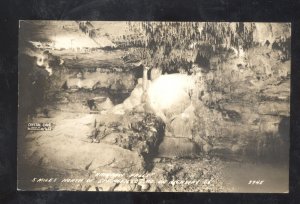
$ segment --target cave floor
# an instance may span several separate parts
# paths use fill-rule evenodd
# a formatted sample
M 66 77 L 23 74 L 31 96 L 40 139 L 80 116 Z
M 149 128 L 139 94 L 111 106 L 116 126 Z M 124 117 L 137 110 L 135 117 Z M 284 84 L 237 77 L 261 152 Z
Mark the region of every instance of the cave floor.
M 35 118 L 33 122 L 50 122 L 55 124 L 53 131 L 33 131 L 28 133 L 25 138 L 26 144 L 25 143 L 26 150 L 22 156 L 23 158 L 20 166 L 24 165 L 22 169 L 31 169 L 19 173 L 19 189 L 42 190 L 102 191 L 144 191 L 155 192 L 159 191 L 166 192 L 268 192 L 277 193 L 288 192 L 288 165 L 273 165 L 257 162 L 258 163 L 225 160 L 215 157 L 203 154 L 197 155 L 192 158 L 153 158 L 151 171 L 143 171 L 143 160 L 136 152 L 124 149 L 111 143 L 108 137 L 99 143 L 92 143 L 87 140 L 87 136 L 90 132 L 94 124 L 95 119 L 98 121 L 119 121 L 121 116 L 110 114 L 101 114 L 77 113 L 57 111 L 52 111 L 51 118 L 47 118 L 43 117 Z M 146 173 L 152 175 L 147 178 L 139 176 L 137 182 L 131 184 L 115 183 L 102 183 L 98 181 L 102 178 L 96 175 L 101 172 L 112 173 L 120 173 L 126 175 L 137 173 L 141 175 Z M 32 182 L 33 178 L 42 178 L 46 179 L 53 178 L 58 178 L 54 183 L 44 181 L 38 182 Z M 77 181 L 61 182 L 64 179 L 84 179 L 84 182 Z M 252 181 L 264 181 L 262 185 L 248 183 Z M 86 183 L 87 179 L 91 179 L 90 183 Z

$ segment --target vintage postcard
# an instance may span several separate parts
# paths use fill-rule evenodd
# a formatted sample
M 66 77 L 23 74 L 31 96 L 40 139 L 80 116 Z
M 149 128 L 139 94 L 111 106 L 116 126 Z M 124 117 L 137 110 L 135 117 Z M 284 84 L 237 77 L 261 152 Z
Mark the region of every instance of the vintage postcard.
M 18 164 L 18 191 L 116 191 L 139 192 L 236 192 L 259 193 L 289 193 L 289 147 L 291 56 L 291 23 L 223 22 L 91 21 L 41 21 L 21 20 L 19 24 L 19 57 Z

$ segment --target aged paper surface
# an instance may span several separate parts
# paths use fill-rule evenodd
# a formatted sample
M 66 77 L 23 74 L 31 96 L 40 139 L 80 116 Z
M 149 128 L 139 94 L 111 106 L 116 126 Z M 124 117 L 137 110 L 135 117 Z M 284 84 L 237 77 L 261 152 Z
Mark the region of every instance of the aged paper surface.
M 18 136 L 18 190 L 108 191 L 187 192 L 237 192 L 288 193 L 290 94 L 291 28 L 290 23 L 196 22 L 124 22 L 102 21 L 19 21 L 19 113 Z

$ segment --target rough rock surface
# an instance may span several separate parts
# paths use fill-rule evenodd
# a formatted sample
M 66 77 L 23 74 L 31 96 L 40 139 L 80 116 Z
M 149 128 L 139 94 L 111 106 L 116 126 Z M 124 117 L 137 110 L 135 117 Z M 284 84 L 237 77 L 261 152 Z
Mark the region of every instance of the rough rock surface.
M 174 113 L 170 123 L 166 125 L 167 135 L 175 138 L 180 137 L 187 138 L 196 143 L 198 147 L 198 151 L 220 155 L 247 155 L 252 157 L 268 155 L 271 151 L 279 157 L 288 153 L 288 144 L 282 138 L 279 133 L 279 124 L 289 116 L 290 61 L 282 61 L 281 55 L 280 51 L 265 47 L 260 47 L 246 51 L 245 56 L 239 57 L 233 56 L 224 63 L 219 64 L 217 69 L 201 76 L 202 83 L 200 88 L 193 91 L 191 98 L 192 101 L 190 106 L 180 113 Z M 169 145 L 170 152 L 176 152 L 174 146 Z M 284 138 L 288 138 L 288 132 L 286 132 Z M 275 147 L 278 151 L 274 152 Z M 277 147 L 273 146 L 277 143 Z
M 82 88 L 87 89 L 108 88 L 112 89 L 113 90 L 131 90 L 134 88 L 136 80 L 134 75 L 130 73 L 110 73 L 92 72 L 94 73 L 85 72 L 82 77 L 79 78 L 71 75 L 67 81 L 68 88 L 69 87 Z
M 161 119 L 160 119 L 153 114 L 141 112 L 135 112 L 131 111 L 122 116 L 122 120 L 106 123 L 101 123 L 96 127 L 94 133 L 93 131 L 95 141 L 101 142 L 102 141 L 119 146 L 119 147 L 135 152 L 146 160 L 151 160 L 157 153 L 158 146 L 162 140 L 164 133 L 164 124 Z
M 163 159 L 157 162 L 152 172 L 155 176 L 155 180 L 160 181 L 166 181 L 166 183 L 157 185 L 155 191 L 170 192 L 219 192 L 230 191 L 230 187 L 228 187 L 223 179 L 222 170 L 223 166 L 219 159 L 213 158 L 208 158 L 202 157 L 198 159 L 197 158 L 189 159 Z M 198 181 L 194 183 L 191 181 Z

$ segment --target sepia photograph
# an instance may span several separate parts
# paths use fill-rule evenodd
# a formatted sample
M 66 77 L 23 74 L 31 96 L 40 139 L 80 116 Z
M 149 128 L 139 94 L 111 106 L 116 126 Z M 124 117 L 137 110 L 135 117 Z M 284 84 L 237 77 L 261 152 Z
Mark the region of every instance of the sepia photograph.
M 19 20 L 18 66 L 18 102 L 17 185 L 18 191 L 82 191 L 163 192 L 220 192 L 243 193 L 289 193 L 290 106 L 291 60 L 291 23 L 251 22 L 205 22 L 161 21 L 75 21 Z

